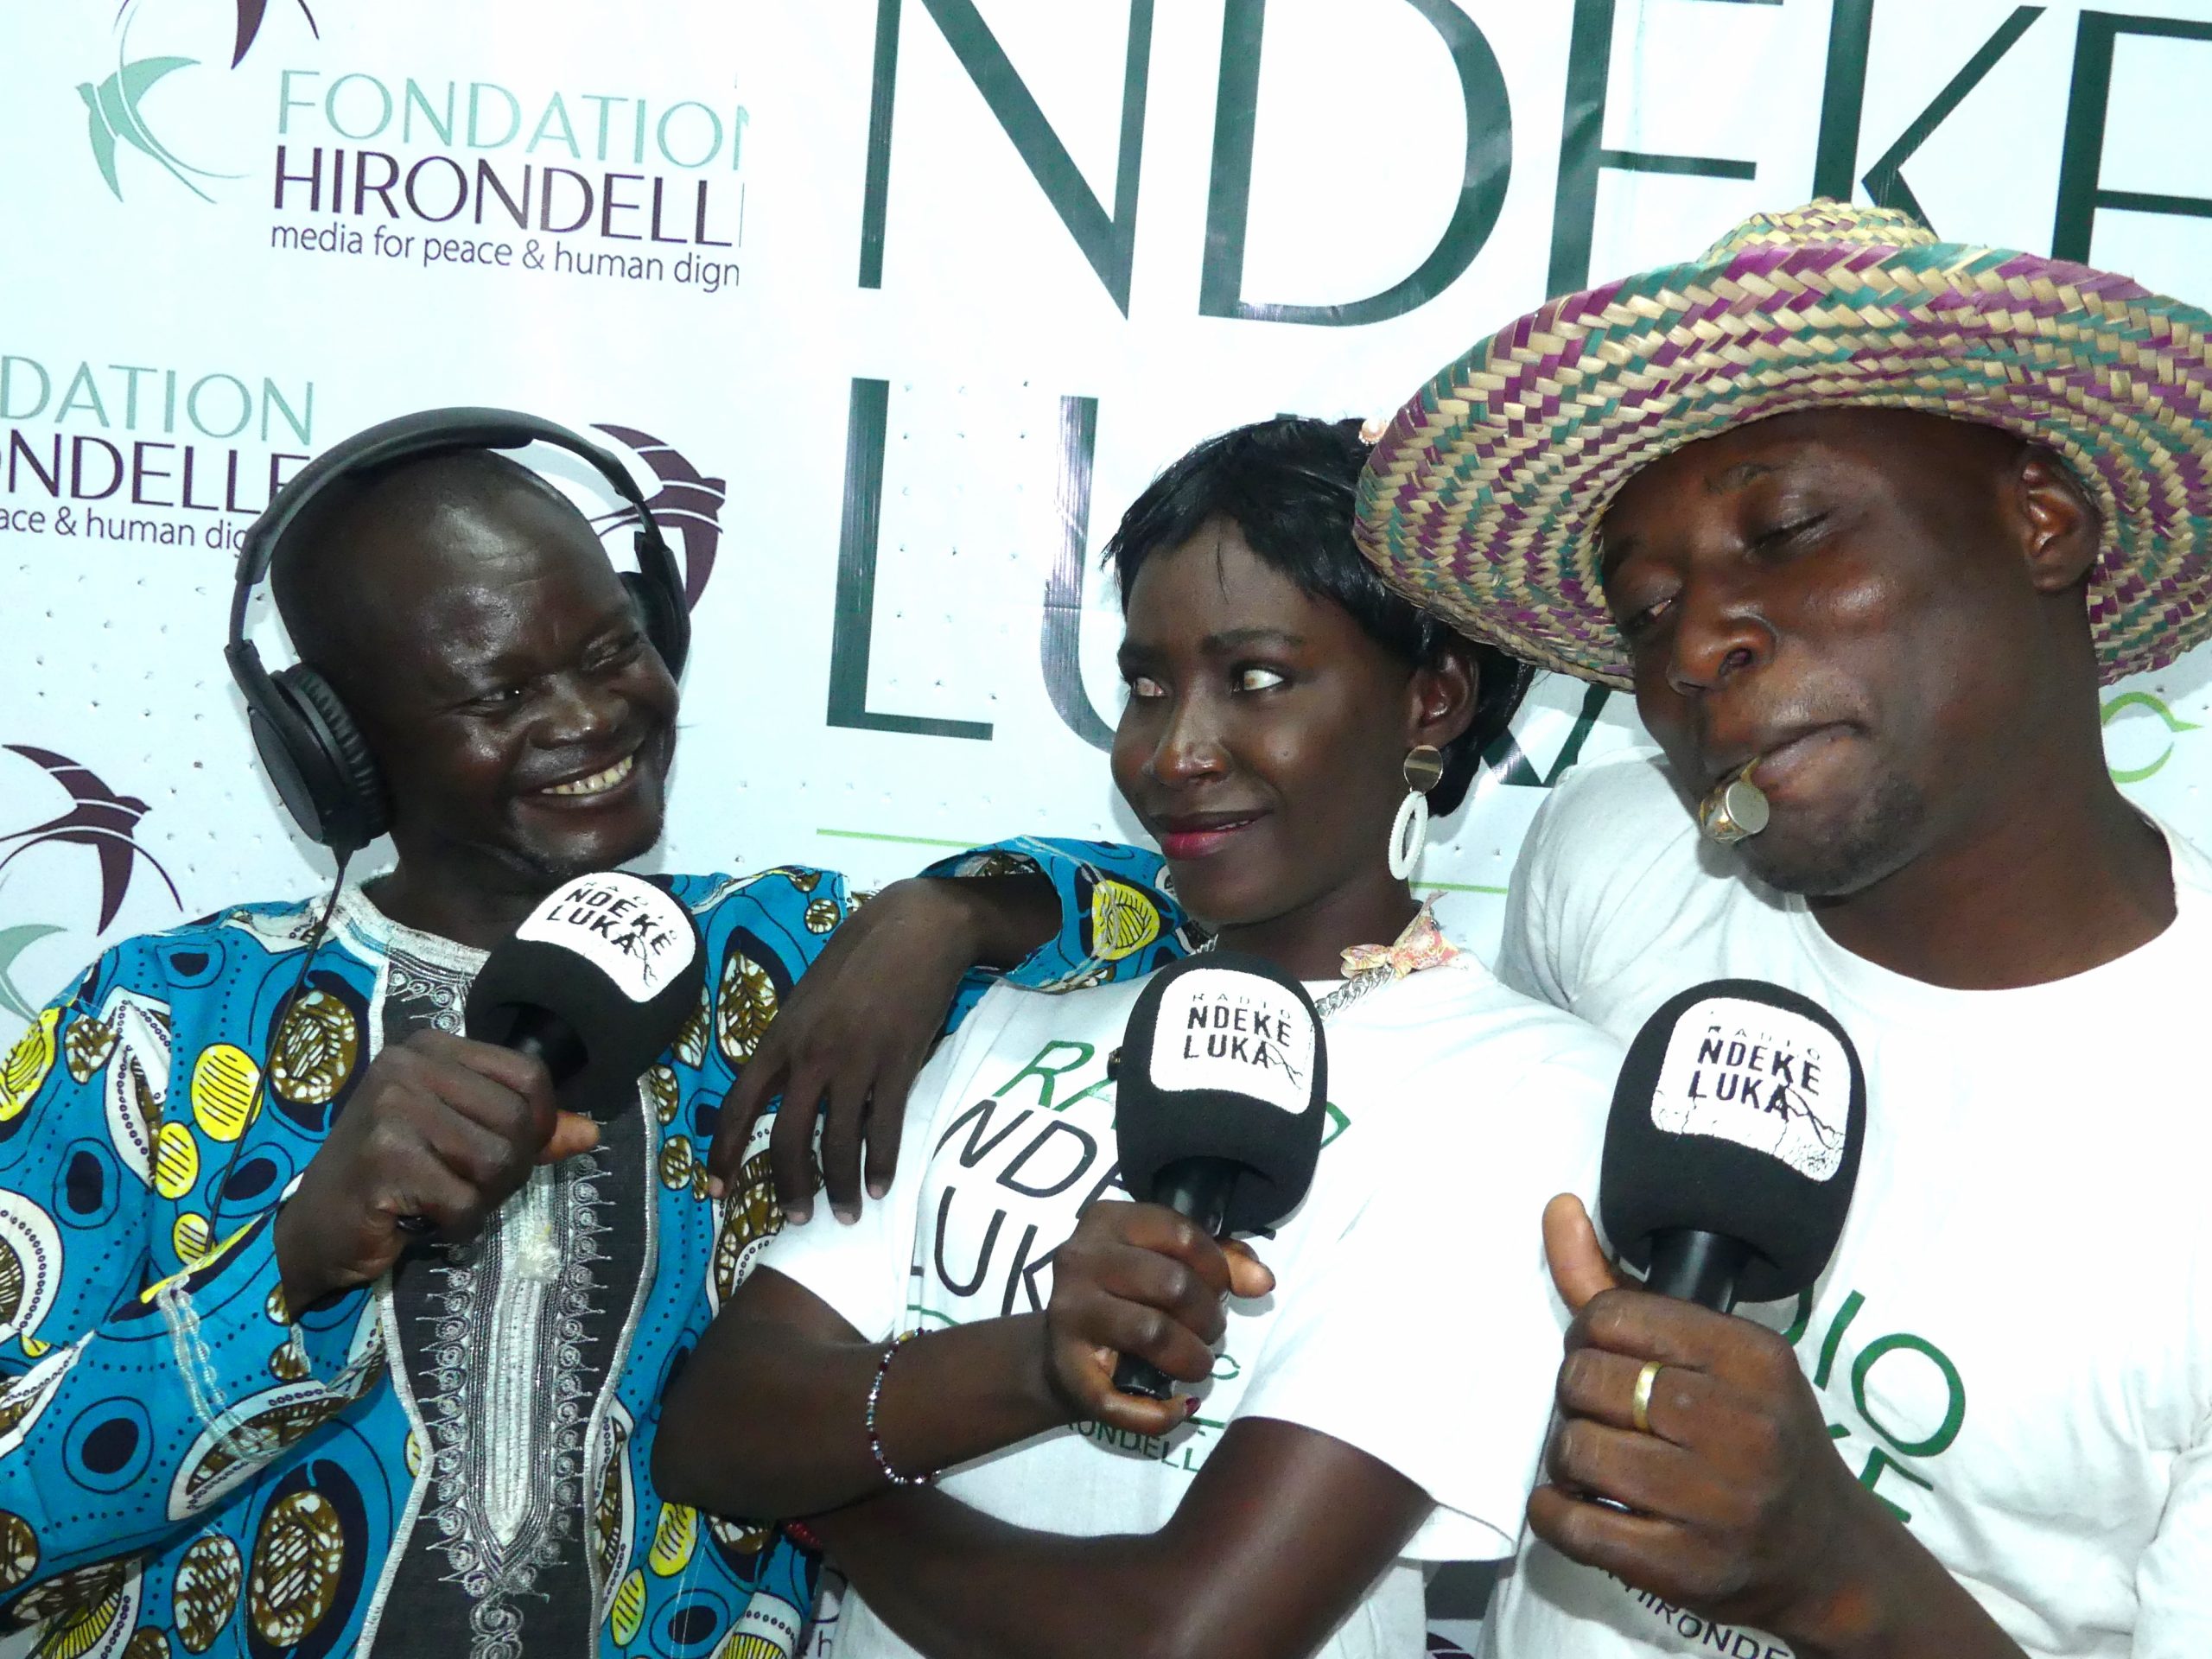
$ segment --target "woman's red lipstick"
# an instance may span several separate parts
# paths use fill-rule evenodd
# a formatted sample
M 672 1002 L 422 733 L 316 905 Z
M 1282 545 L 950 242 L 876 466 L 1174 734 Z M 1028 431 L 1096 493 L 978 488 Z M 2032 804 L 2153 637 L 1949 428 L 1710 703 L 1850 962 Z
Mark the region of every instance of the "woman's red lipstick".
M 1258 815 L 1210 815 L 1164 821 L 1158 837 L 1162 854 L 1171 861 L 1193 860 L 1211 855 L 1228 844 L 1236 834 L 1257 820 Z

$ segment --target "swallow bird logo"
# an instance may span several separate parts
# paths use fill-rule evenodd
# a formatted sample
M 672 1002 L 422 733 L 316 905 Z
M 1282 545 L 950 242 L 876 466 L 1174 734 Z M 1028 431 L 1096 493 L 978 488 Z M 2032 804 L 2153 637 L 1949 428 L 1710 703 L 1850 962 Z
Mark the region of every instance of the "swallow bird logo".
M 118 912 L 141 858 L 157 874 L 181 909 L 182 902 L 172 879 L 152 854 L 137 842 L 136 828 L 149 807 L 137 798 L 117 793 L 90 769 L 57 753 L 28 745 L 10 744 L 3 747 L 44 769 L 68 794 L 72 804 L 67 810 L 37 825 L 0 837 L 0 846 L 16 843 L 0 860 L 0 872 L 33 848 L 54 843 L 84 846 L 95 851 L 101 874 L 101 906 L 96 931 L 105 931 Z
M 117 45 L 114 71 L 101 80 L 79 82 L 76 90 L 87 111 L 89 145 L 102 178 L 118 201 L 124 195 L 119 161 L 124 145 L 149 157 L 203 200 L 214 199 L 196 180 L 228 180 L 240 175 L 214 172 L 187 162 L 155 135 L 143 106 L 149 91 L 176 71 L 199 67 L 200 59 L 170 54 L 130 59 L 128 41 L 140 0 L 125 0 L 116 14 Z M 230 67 L 237 68 L 264 28 L 269 0 L 236 0 Z M 320 30 L 304 0 L 296 0 L 313 35 Z
M 674 532 L 681 543 L 687 607 L 696 607 L 714 568 L 721 534 L 719 514 L 728 497 L 725 479 L 704 477 L 684 455 L 659 438 L 637 429 L 601 423 L 594 428 L 632 449 L 646 465 L 662 486 L 645 503 L 663 531 Z M 626 505 L 593 520 L 602 534 L 639 519 L 635 509 Z
M 229 67 L 235 68 L 241 63 L 259 32 L 267 10 L 267 0 L 236 0 L 236 24 L 233 54 Z M 307 18 L 310 32 L 319 39 L 319 29 L 304 0 L 299 0 L 300 10 Z
M 152 135 L 139 106 L 147 91 L 175 70 L 194 66 L 195 59 L 160 55 L 124 63 L 96 86 L 91 82 L 80 83 L 76 89 L 88 112 L 89 141 L 100 174 L 118 201 L 124 198 L 117 165 L 118 140 L 154 159 L 188 189 L 206 201 L 213 200 L 189 175 L 212 178 L 223 176 L 182 161 Z

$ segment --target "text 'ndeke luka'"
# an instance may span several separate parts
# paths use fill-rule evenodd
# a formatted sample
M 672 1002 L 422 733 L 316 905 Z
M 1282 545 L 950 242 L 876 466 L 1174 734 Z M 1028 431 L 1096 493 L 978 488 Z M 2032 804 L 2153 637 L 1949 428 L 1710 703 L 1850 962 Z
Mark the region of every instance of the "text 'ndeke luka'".
M 1821 1070 L 1812 1059 L 1788 1050 L 1751 1042 L 1740 1035 L 1725 1038 L 1715 1027 L 1700 1039 L 1696 1068 L 1693 1070 L 1685 1092 L 1691 1100 L 1737 1101 L 1753 1109 L 1786 1116 L 1804 1109 L 1789 1100 L 1792 1089 L 1805 1096 L 1819 1092 Z M 1702 1088 L 1707 1064 L 1719 1068 L 1709 1088 Z M 1770 1090 L 1762 1101 L 1761 1091 Z

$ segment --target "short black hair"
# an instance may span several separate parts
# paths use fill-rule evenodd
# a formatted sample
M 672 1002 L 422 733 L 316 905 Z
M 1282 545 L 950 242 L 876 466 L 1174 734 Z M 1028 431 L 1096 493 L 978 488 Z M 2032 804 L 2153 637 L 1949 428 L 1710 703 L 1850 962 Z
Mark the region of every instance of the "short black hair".
M 1234 522 L 1255 555 L 1308 595 L 1341 607 L 1369 637 L 1413 667 L 1433 666 L 1454 650 L 1469 657 L 1477 672 L 1475 713 L 1467 730 L 1444 749 L 1444 775 L 1428 797 L 1432 811 L 1446 816 L 1462 804 L 1484 753 L 1504 731 L 1533 679 L 1533 668 L 1491 645 L 1468 639 L 1391 589 L 1354 543 L 1356 486 L 1370 451 L 1357 421 L 1285 416 L 1229 430 L 1199 443 L 1160 474 L 1128 509 L 1104 551 L 1117 576 L 1124 609 L 1139 572 L 1152 555 L 1188 542 L 1211 519 Z

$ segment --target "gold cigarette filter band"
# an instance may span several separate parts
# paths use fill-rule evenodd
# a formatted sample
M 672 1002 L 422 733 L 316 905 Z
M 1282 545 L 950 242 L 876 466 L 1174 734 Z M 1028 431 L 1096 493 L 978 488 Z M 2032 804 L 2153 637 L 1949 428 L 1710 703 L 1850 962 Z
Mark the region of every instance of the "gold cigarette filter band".
M 1770 805 L 1763 791 L 1749 780 L 1747 768 L 1718 783 L 1700 804 L 1697 816 L 1701 832 L 1716 844 L 1731 844 L 1758 834 L 1766 828 L 1770 818 Z

